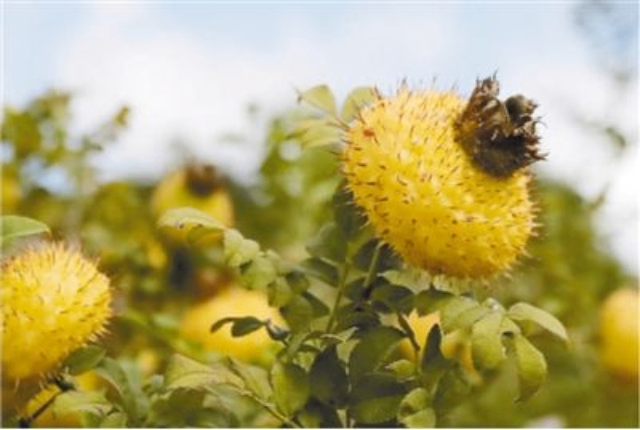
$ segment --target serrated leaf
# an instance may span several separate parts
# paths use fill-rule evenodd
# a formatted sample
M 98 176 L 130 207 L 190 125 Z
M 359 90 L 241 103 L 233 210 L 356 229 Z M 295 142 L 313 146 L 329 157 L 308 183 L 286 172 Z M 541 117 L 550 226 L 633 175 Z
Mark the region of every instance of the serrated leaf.
M 354 382 L 366 374 L 376 370 L 398 342 L 404 338 L 404 334 L 399 330 L 392 327 L 385 326 L 381 326 L 370 330 L 364 334 L 359 342 L 354 348 L 349 358 L 349 373 L 350 377 Z
M 339 408 L 344 406 L 347 399 L 348 391 L 348 378 L 344 364 L 338 358 L 335 345 L 332 345 L 316 356 L 309 372 L 309 377 L 312 395 L 325 404 Z
M 292 363 L 285 363 L 277 361 L 272 367 L 270 375 L 273 388 L 274 399 L 277 407 L 281 411 L 288 417 L 292 416 L 305 405 L 309 396 L 310 389 L 308 376 L 304 369 L 297 365 Z
M 231 229 L 224 232 L 224 253 L 226 264 L 231 267 L 238 267 L 251 261 L 259 255 L 260 247 L 258 243 L 252 240 L 246 239 L 236 230 Z
M 369 374 L 366 378 L 362 378 L 353 388 L 349 410 L 353 418 L 360 424 L 373 424 L 382 423 L 396 418 L 398 408 L 405 395 L 405 390 L 404 385 L 395 380 L 395 376 L 380 374 Z
M 318 258 L 310 258 L 304 261 L 303 261 L 301 265 L 307 275 L 314 277 L 331 286 L 337 286 L 339 276 L 337 268 L 331 264 Z
M 542 353 L 536 348 L 522 335 L 516 335 L 514 338 L 514 345 L 518 375 L 520 393 L 517 401 L 525 401 L 535 394 L 546 378 L 547 372 L 547 366 L 546 361 Z
M 303 101 L 319 109 L 324 112 L 333 116 L 337 116 L 337 109 L 334 96 L 328 86 L 323 84 L 298 93 L 298 102 Z
M 507 312 L 507 316 L 513 320 L 525 322 L 525 321 L 533 323 L 551 333 L 564 342 L 568 342 L 568 336 L 566 330 L 561 322 L 552 315 L 544 310 L 523 302 L 512 305 Z
M 475 368 L 480 370 L 489 369 L 494 369 L 503 362 L 506 356 L 502 340 L 501 326 L 504 316 L 499 312 L 493 312 L 474 324 L 471 333 L 472 355 Z
M 398 421 L 409 428 L 431 428 L 435 426 L 436 420 L 435 412 L 432 408 L 432 399 L 430 393 L 424 388 L 419 387 L 411 391 L 403 398 L 398 410 L 397 417 Z
M 77 349 L 70 354 L 64 361 L 61 366 L 64 371 L 72 375 L 78 375 L 94 368 L 106 355 L 104 348 L 94 345 L 89 345 Z
M 375 90 L 371 87 L 357 87 L 349 93 L 343 105 L 340 118 L 346 123 L 348 123 L 352 120 L 362 107 L 373 101 L 375 97 Z
M 0 244 L 4 247 L 9 246 L 16 238 L 45 233 L 50 234 L 50 230 L 47 225 L 39 221 L 26 217 L 14 215 L 4 215 L 0 217 Z
M 237 318 L 232 322 L 231 332 L 232 336 L 236 337 L 240 337 L 251 333 L 262 328 L 265 324 L 264 322 L 252 316 Z

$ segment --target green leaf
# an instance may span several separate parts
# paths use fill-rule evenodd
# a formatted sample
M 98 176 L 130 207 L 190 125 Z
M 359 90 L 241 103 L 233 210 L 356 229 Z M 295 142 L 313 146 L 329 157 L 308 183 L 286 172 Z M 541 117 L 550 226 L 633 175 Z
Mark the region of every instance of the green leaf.
M 441 379 L 439 380 L 436 392 L 434 398 L 434 410 L 445 409 L 449 409 L 458 405 L 471 393 L 471 385 L 466 376 L 463 369 L 457 367 L 449 371 L 445 372 Z
M 104 414 L 113 408 L 113 405 L 108 401 L 103 393 L 96 391 L 82 391 L 70 390 L 58 395 L 51 406 L 53 414 L 60 415 L 69 414 L 75 412 L 87 412 L 99 415 Z
M 313 317 L 316 318 L 320 318 L 329 314 L 330 310 L 328 306 L 322 301 L 314 295 L 309 292 L 305 292 L 300 296 L 307 300 L 310 305 L 311 305 Z
M 404 334 L 399 330 L 392 327 L 384 326 L 380 326 L 366 332 L 358 343 L 354 348 L 349 358 L 349 374 L 351 379 L 355 381 L 378 368 L 393 349 L 396 344 L 404 338 Z
M 236 318 L 233 323 L 231 330 L 232 336 L 236 337 L 240 337 L 251 333 L 262 328 L 265 324 L 264 322 L 252 316 L 247 316 L 249 317 Z
M 104 417 L 104 418 L 100 423 L 100 428 L 127 428 L 127 417 L 125 413 L 118 411 L 113 411 Z
M 288 417 L 292 416 L 305 405 L 309 396 L 310 389 L 308 376 L 304 369 L 299 366 L 292 363 L 275 362 L 270 373 L 276 407 Z
M 393 311 L 407 313 L 411 311 L 413 305 L 414 293 L 407 287 L 389 284 L 383 279 L 383 285 L 376 285 L 371 296 L 371 300 L 374 302 L 379 302 L 383 304 Z
M 308 300 L 301 296 L 294 296 L 287 305 L 281 308 L 281 313 L 288 325 L 292 330 L 297 331 L 303 330 L 309 326 L 314 315 L 314 309 Z
M 308 290 L 310 286 L 310 282 L 303 272 L 299 270 L 292 270 L 285 275 L 285 278 L 292 291 L 296 293 L 302 293 Z
M 288 304 L 295 295 L 294 291 L 292 289 L 286 279 L 281 277 L 277 277 L 274 281 L 269 284 L 267 288 L 268 296 L 268 302 L 271 307 L 282 307 Z
M 438 290 L 434 288 L 428 288 L 430 289 L 420 291 L 414 298 L 414 306 L 419 315 L 423 316 L 442 309 L 450 302 L 456 299 L 456 296 L 448 292 Z M 397 275 L 396 271 L 390 271 L 382 275 L 387 279 L 394 284 L 407 286 L 411 289 L 411 284 L 406 283 L 407 280 L 401 275 L 404 271 Z
M 430 386 L 434 384 L 449 367 L 449 363 L 444 357 L 441 352 L 442 334 L 439 325 L 434 325 L 428 333 L 421 359 L 421 377 L 424 384 Z
M 359 234 L 366 224 L 366 218 L 353 201 L 352 193 L 348 190 L 346 181 L 343 181 L 338 187 L 333 197 L 333 203 L 334 219 L 336 224 L 347 240 L 352 240 Z
M 304 409 L 297 414 L 298 421 L 306 428 L 343 428 L 344 426 L 335 408 L 326 405 L 312 398 L 308 402 Z
M 238 267 L 248 263 L 258 256 L 260 251 L 260 247 L 258 243 L 252 240 L 246 239 L 236 230 L 231 229 L 224 232 L 224 252 L 226 264 L 231 267 Z
M 477 317 L 478 313 L 482 312 L 482 307 L 473 299 L 463 296 L 455 296 L 446 302 L 446 304 L 440 311 L 442 330 L 447 333 L 455 329 L 454 324 L 459 319 L 464 322 L 466 316 Z M 472 318 L 466 317 L 467 321 Z
M 136 386 L 131 379 L 130 376 L 119 362 L 109 357 L 105 357 L 94 370 L 113 387 L 118 396 L 118 399 L 123 408 L 131 418 L 135 420 L 141 417 L 144 412 L 146 398 L 142 392 L 140 387 Z
M 269 383 L 268 375 L 267 371 L 260 367 L 244 363 L 238 360 L 232 358 L 228 358 L 229 366 L 234 373 L 241 378 L 248 390 L 253 393 L 259 398 L 264 399 L 269 399 L 272 395 L 272 389 Z
M 473 325 L 471 334 L 472 352 L 474 367 L 480 370 L 489 369 L 494 369 L 503 362 L 506 356 L 502 340 L 501 326 L 504 316 L 501 312 L 492 312 L 477 322 Z
M 340 118 L 346 123 L 349 123 L 355 116 L 359 112 L 362 107 L 372 102 L 375 98 L 375 90 L 371 87 L 357 87 L 350 92 L 343 105 Z
M 352 416 L 359 424 L 373 424 L 382 423 L 390 420 L 395 419 L 400 404 L 405 395 L 404 385 L 396 381 L 394 376 L 382 374 L 369 374 L 366 378 L 362 378 L 354 387 L 351 395 L 352 400 L 349 409 Z
M 522 322 L 531 322 L 553 334 L 558 338 L 565 342 L 568 342 L 568 335 L 562 323 L 552 315 L 544 310 L 523 302 L 512 305 L 507 312 L 508 317 L 514 320 Z
M 312 395 L 325 404 L 339 408 L 343 407 L 347 401 L 348 389 L 348 378 L 344 364 L 338 358 L 335 345 L 332 345 L 317 355 L 310 369 L 309 377 Z
M 240 279 L 241 283 L 245 288 L 250 289 L 265 290 L 269 284 L 275 281 L 277 275 L 277 271 L 271 260 L 264 256 L 258 255 L 251 261 L 242 267 Z
M 165 384 L 168 389 L 174 389 L 183 388 L 196 389 L 205 388 L 212 384 L 225 384 L 237 387 L 243 386 L 243 381 L 220 363 L 216 363 L 208 366 L 181 355 L 176 354 L 171 357 L 165 372 Z
M 376 272 L 385 272 L 400 268 L 402 264 L 400 258 L 396 255 L 388 244 L 381 244 L 380 240 L 376 239 L 372 239 L 367 241 L 364 245 L 359 248 L 353 257 L 353 262 L 356 267 L 366 272 L 370 270 L 373 258 L 376 251 L 379 252 L 378 261 L 376 267 L 372 269 Z
M 489 314 L 490 310 L 482 305 L 474 304 L 449 319 L 446 327 L 446 331 L 449 332 L 455 331 L 459 329 L 467 329 L 475 323 Z
M 106 355 L 106 351 L 101 347 L 94 345 L 89 345 L 77 349 L 70 354 L 64 361 L 61 366 L 64 371 L 72 375 L 78 375 L 94 368 Z
M 416 366 L 414 362 L 410 360 L 404 359 L 400 359 L 389 364 L 384 368 L 391 371 L 396 376 L 399 381 L 406 381 L 411 379 L 415 376 L 416 372 Z
M 336 286 L 339 278 L 338 269 L 332 264 L 318 258 L 310 258 L 304 261 L 303 261 L 301 265 L 307 275 L 315 278 L 331 286 Z
M 16 238 L 45 233 L 50 234 L 50 230 L 47 225 L 39 221 L 26 217 L 14 215 L 4 215 L 0 217 L 0 230 L 1 234 L 0 239 L 0 244 L 4 247 L 9 246 Z
M 346 252 L 346 242 L 341 230 L 338 229 L 334 223 L 328 223 L 323 226 L 318 233 L 309 243 L 306 248 L 310 255 L 314 257 L 322 258 L 339 263 L 345 260 Z
M 189 207 L 182 207 L 167 210 L 159 219 L 157 223 L 158 229 L 169 234 L 174 230 L 179 232 L 183 232 L 187 243 L 194 245 L 218 243 L 222 238 L 226 228 L 221 222 L 202 211 Z
M 329 114 L 333 116 L 337 116 L 337 109 L 334 97 L 328 86 L 323 84 L 311 88 L 298 94 L 298 102 L 302 101 L 311 105 L 325 113 Z
M 532 395 L 536 393 L 546 378 L 547 372 L 547 366 L 546 361 L 542 353 L 536 348 L 522 335 L 517 335 L 513 338 L 518 375 L 520 395 L 516 401 L 520 402 L 529 399 Z
M 410 428 L 431 428 L 435 427 L 436 421 L 435 411 L 431 408 L 432 404 L 432 398 L 428 391 L 424 388 L 419 387 L 411 391 L 403 398 L 398 410 L 397 418 L 399 422 Z

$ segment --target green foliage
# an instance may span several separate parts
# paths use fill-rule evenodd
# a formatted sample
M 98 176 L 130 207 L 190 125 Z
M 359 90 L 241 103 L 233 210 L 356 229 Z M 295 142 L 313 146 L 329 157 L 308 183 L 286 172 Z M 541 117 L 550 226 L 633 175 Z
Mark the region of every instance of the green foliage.
M 0 245 L 6 249 L 18 238 L 45 233 L 50 233 L 49 227 L 45 224 L 39 221 L 27 217 L 12 215 L 5 215 L 0 217 Z
M 298 93 L 303 106 L 272 119 L 258 183 L 247 188 L 233 185 L 238 223 L 230 229 L 208 215 L 191 208 L 170 209 L 157 222 L 149 215 L 149 185 L 123 182 L 99 185 L 88 160 L 93 151 L 114 139 L 126 123 L 126 107 L 96 131 L 77 138 L 68 135 L 68 96 L 55 93 L 42 97 L 22 111 L 6 108 L 2 144 L 12 146 L 14 157 L 6 166 L 18 176 L 25 193 L 17 211 L 44 224 L 21 217 L 2 217 L 3 234 L 19 236 L 46 232 L 48 223 L 54 235 L 79 239 L 87 251 L 100 257 L 101 268 L 112 276 L 117 313 L 103 347 L 89 345 L 72 353 L 60 367 L 65 381 L 90 371 L 100 376 L 100 387 L 85 389 L 72 382 L 48 407 L 60 413 L 81 411 L 84 425 L 95 427 L 366 427 L 518 426 L 548 414 L 561 414 L 571 425 L 637 424 L 637 406 L 596 368 L 594 316 L 601 298 L 628 279 L 616 263 L 599 248 L 592 224 L 593 208 L 568 187 L 542 181 L 537 190 L 541 200 L 543 232 L 531 245 L 532 258 L 524 263 L 511 280 L 471 294 L 463 286 L 436 286 L 422 271 L 406 266 L 390 247 L 374 236 L 341 179 L 338 164 L 342 130 L 376 94 L 371 88 L 356 88 L 340 107 L 328 87 L 320 86 Z M 225 282 L 266 294 L 270 306 L 279 309 L 285 324 L 252 315 L 214 317 L 203 323 L 211 331 L 228 330 L 239 340 L 263 331 L 277 348 L 269 362 L 245 362 L 225 356 L 225 351 L 209 352 L 181 336 L 180 316 L 187 309 L 213 297 L 223 286 L 202 298 L 197 270 L 210 269 Z M 25 166 L 28 158 L 41 159 L 41 172 L 59 166 L 69 173 L 74 191 L 65 196 L 45 189 Z M 423 317 L 436 313 L 439 319 L 423 337 L 409 320 L 413 313 Z M 157 360 L 148 370 L 142 362 L 149 350 Z M 165 237 L 181 238 L 180 246 L 167 243 Z

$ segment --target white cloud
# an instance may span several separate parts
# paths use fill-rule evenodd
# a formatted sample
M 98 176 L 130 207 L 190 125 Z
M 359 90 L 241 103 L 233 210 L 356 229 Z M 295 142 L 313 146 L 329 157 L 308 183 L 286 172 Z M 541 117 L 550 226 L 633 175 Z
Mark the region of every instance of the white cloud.
M 259 148 L 229 148 L 214 145 L 215 138 L 228 131 L 242 131 L 246 124 L 244 112 L 247 102 L 257 102 L 271 111 L 285 101 L 294 104 L 295 90 L 327 81 L 340 97 L 353 86 L 387 81 L 394 85 L 402 76 L 397 76 L 397 70 L 409 71 L 427 58 L 436 58 L 444 52 L 446 36 L 446 19 L 408 18 L 397 13 L 386 16 L 365 13 L 347 27 L 335 27 L 332 32 L 313 32 L 304 22 L 292 21 L 283 23 L 284 27 L 278 29 L 281 44 L 278 49 L 262 52 L 243 45 L 205 44 L 178 28 L 164 29 L 148 25 L 143 5 L 139 4 L 134 8 L 96 5 L 88 18 L 79 27 L 70 43 L 64 47 L 55 70 L 59 85 L 79 90 L 74 111 L 78 128 L 85 129 L 104 119 L 120 105 L 126 103 L 132 107 L 132 124 L 125 137 L 115 146 L 106 151 L 100 163 L 107 178 L 124 176 L 155 177 L 176 159 L 169 149 L 171 137 L 181 137 L 191 144 L 198 154 L 205 156 L 241 177 L 255 170 L 259 157 Z M 405 42 L 425 39 L 442 40 L 429 48 Z M 134 31 L 142 26 L 145 31 Z

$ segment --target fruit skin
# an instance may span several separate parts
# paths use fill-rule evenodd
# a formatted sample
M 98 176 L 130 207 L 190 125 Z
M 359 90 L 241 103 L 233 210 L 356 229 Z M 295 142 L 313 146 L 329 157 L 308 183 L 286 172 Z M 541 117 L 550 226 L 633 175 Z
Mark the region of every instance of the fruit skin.
M 601 308 L 599 321 L 601 341 L 600 348 L 600 358 L 605 368 L 614 375 L 637 382 L 639 374 L 639 344 L 640 336 L 639 303 L 640 297 L 637 289 L 623 288 L 615 291 L 607 297 Z
M 108 278 L 97 270 L 95 264 L 65 245 L 47 242 L 24 252 L 2 263 L 0 299 L 3 305 L 2 371 L 3 383 L 20 386 L 20 381 L 46 377 L 54 373 L 62 361 L 73 351 L 104 332 L 106 323 L 111 314 L 111 294 Z
M 231 286 L 209 299 L 195 306 L 185 313 L 180 324 L 180 332 L 182 336 L 198 343 L 206 350 L 215 351 L 245 361 L 268 362 L 272 356 L 273 349 L 276 345 L 263 328 L 241 337 L 233 337 L 231 333 L 231 325 L 227 324 L 211 334 L 210 329 L 211 325 L 224 317 L 238 317 L 253 316 L 261 320 L 268 319 L 274 324 L 281 327 L 285 325 L 283 320 L 277 309 L 269 307 L 266 295 L 262 292 L 246 290 L 236 286 Z
M 193 181 L 189 182 L 189 168 L 176 171 L 170 174 L 160 181 L 153 193 L 151 199 L 151 210 L 153 215 L 156 219 L 169 209 L 183 207 L 191 207 L 206 213 L 219 221 L 227 227 L 232 227 L 234 222 L 234 214 L 233 205 L 230 196 L 223 186 L 218 186 L 214 187 L 208 191 L 202 191 L 197 188 L 194 189 Z
M 456 121 L 465 107 L 463 100 L 454 92 L 419 91 L 411 92 L 403 85 L 394 97 L 386 98 L 378 94 L 372 104 L 362 109 L 345 133 L 346 144 L 341 165 L 356 204 L 362 208 L 375 232 L 409 263 L 422 268 L 434 275 L 440 274 L 457 279 L 487 279 L 509 269 L 521 254 L 534 228 L 534 206 L 529 197 L 530 176 L 526 169 L 518 170 L 508 177 L 493 177 L 475 166 L 457 139 Z

